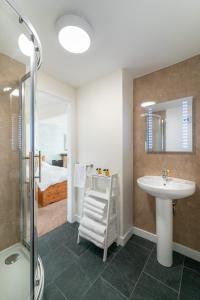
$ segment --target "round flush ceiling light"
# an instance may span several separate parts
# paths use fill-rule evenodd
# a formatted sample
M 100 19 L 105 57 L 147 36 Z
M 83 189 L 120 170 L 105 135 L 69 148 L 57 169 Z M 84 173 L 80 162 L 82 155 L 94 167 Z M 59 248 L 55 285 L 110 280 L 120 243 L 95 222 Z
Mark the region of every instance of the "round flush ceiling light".
M 58 33 L 58 38 L 59 42 L 63 48 L 69 52 L 76 54 L 78 54 L 86 52 L 90 47 L 91 43 L 92 29 L 89 23 L 82 18 L 76 15 L 66 15 L 62 17 L 56 22 L 56 26 Z
M 28 39 L 25 34 L 20 34 L 19 38 L 18 39 L 18 44 L 19 48 L 24 55 L 27 56 L 31 56 L 33 52 L 34 47 L 33 42 Z
M 146 101 L 145 103 L 144 101 L 141 105 L 141 107 L 146 107 L 156 104 L 156 102 L 154 101 Z

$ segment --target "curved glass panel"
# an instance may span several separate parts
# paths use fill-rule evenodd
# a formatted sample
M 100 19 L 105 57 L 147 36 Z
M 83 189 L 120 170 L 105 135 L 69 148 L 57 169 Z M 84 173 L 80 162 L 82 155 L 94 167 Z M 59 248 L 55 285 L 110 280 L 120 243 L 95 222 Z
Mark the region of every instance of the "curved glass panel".
M 41 271 L 41 263 L 38 268 L 36 220 L 34 214 L 36 210 L 35 192 L 34 190 L 36 155 L 34 146 L 35 109 L 34 95 L 35 87 L 35 74 L 37 67 L 38 55 L 33 44 L 34 40 L 34 36 L 28 27 L 17 14 L 15 10 L 4 1 L 0 1 L 0 109 L 0 298 L 8 300 L 23 300 L 36 299 L 34 292 L 41 294 L 38 290 L 38 282 Z M 12 288 L 9 287 L 12 281 Z

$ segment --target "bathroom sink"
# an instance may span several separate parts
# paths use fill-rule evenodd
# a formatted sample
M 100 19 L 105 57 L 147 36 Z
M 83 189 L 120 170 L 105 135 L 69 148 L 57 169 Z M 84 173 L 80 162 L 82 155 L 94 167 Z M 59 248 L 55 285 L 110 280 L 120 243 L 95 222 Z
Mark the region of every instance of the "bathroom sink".
M 195 182 L 166 176 L 168 172 L 164 171 L 164 176 L 146 176 L 138 178 L 137 181 L 138 186 L 143 190 L 156 198 L 156 223 L 157 245 L 157 259 L 159 263 L 166 267 L 172 266 L 173 262 L 173 205 L 175 205 L 175 200 L 184 198 L 192 195 L 195 191 Z
M 151 195 L 155 197 L 158 197 L 163 199 L 181 199 L 192 195 L 195 191 L 195 183 L 192 181 L 169 177 L 165 180 L 160 176 L 145 176 L 137 179 L 137 184 L 138 182 L 139 187 Z

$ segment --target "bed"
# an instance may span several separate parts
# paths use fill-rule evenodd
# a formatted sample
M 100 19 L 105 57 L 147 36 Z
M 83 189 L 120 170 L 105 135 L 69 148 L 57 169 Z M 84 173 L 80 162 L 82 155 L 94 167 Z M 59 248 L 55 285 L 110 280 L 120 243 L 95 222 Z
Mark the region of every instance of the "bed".
M 42 180 L 41 182 L 37 182 L 38 188 L 38 201 L 39 205 L 43 207 L 48 205 L 48 204 L 62 200 L 67 198 L 67 180 L 68 176 L 67 172 L 67 168 L 53 166 L 43 161 L 42 163 L 41 176 Z

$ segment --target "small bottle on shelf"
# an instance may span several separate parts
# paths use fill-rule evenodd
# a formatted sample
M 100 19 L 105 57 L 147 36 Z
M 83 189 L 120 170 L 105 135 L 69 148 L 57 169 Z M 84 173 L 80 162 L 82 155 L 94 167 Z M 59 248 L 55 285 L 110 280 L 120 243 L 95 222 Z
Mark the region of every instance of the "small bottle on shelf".
M 109 177 L 110 176 L 110 172 L 109 169 L 106 169 L 105 175 Z
M 98 175 L 102 175 L 102 169 L 100 168 L 96 168 L 97 173 Z
M 106 176 L 106 173 L 107 169 L 103 169 L 103 175 Z

